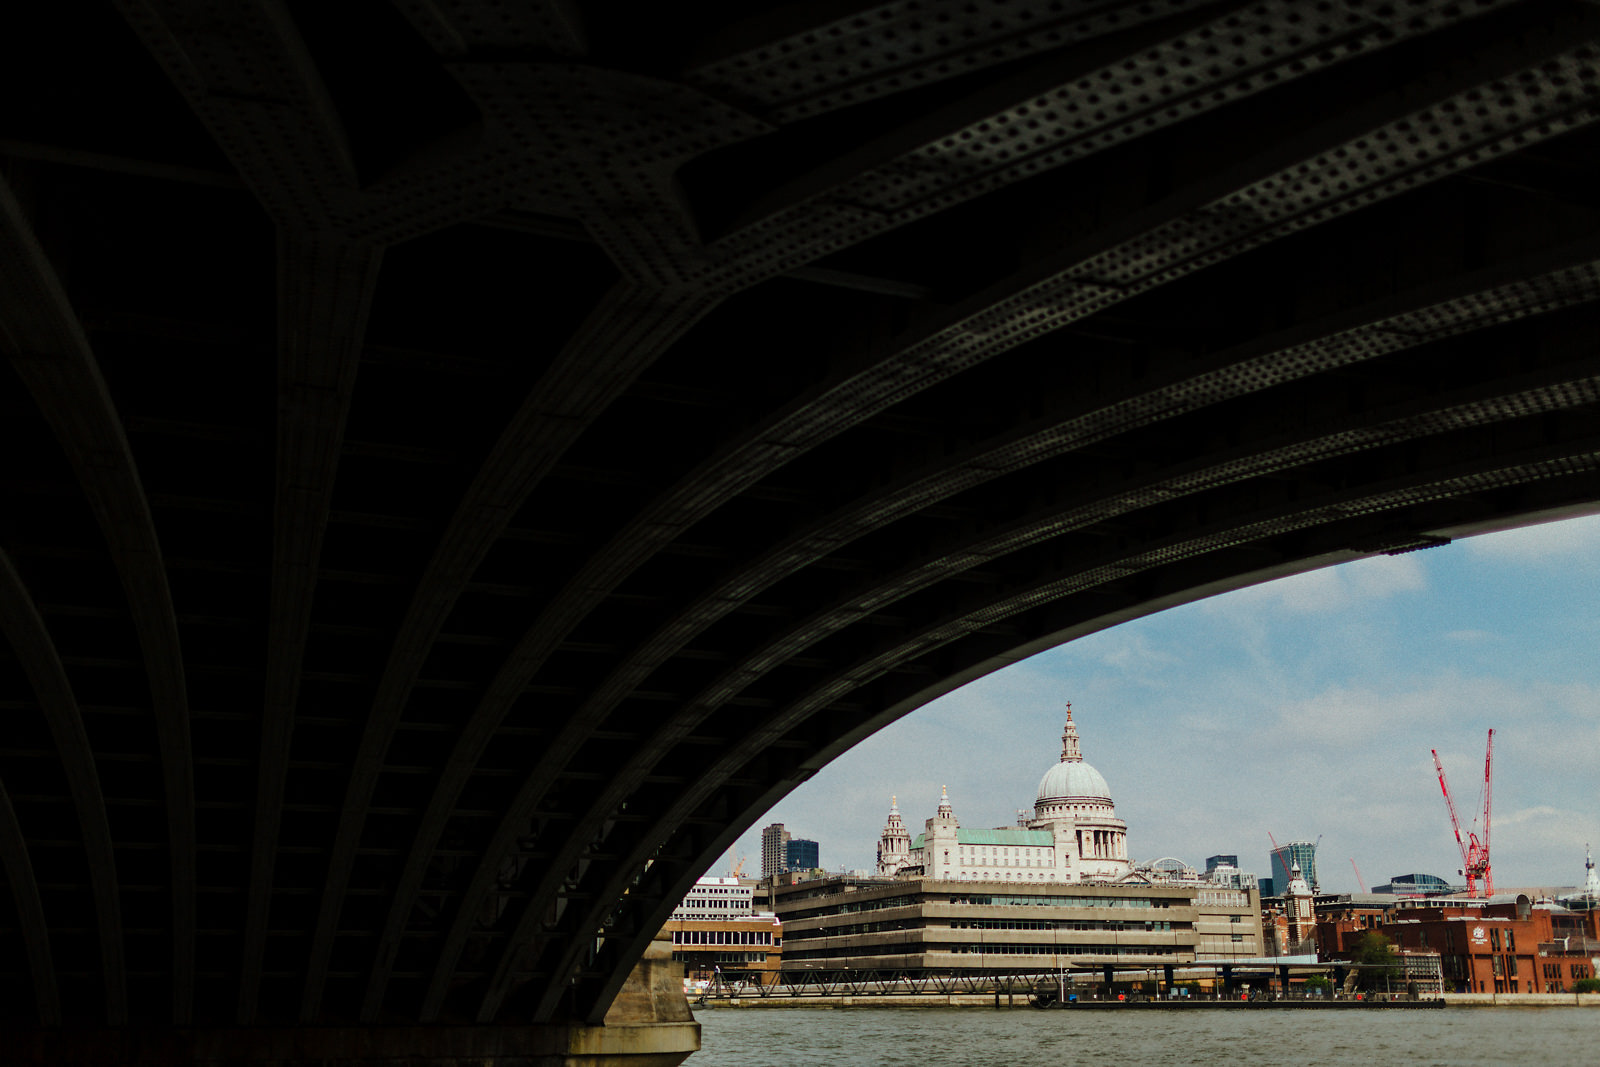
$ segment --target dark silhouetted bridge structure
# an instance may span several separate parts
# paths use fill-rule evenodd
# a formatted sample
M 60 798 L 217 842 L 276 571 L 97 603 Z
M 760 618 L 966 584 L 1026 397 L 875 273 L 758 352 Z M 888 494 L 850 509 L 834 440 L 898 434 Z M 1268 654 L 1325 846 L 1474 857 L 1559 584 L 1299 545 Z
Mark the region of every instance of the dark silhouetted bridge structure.
M 114 4 L 8 4 L 0 19 L 0 617 L 0 783 L 0 1009 L 15 1031 L 597 1022 L 684 887 L 778 798 L 857 740 L 951 688 L 1036 651 L 1150 611 L 1273 576 L 1592 508 L 1600 498 L 1600 138 L 1600 6 L 1488 0 L 939 0 L 651 3 L 612 0 L 123 0 Z

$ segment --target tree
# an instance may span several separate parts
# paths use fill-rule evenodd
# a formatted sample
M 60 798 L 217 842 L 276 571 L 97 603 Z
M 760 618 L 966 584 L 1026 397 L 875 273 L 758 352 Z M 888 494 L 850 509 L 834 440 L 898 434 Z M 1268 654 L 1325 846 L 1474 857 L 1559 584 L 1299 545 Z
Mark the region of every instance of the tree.
M 1582 993 L 1600 993 L 1600 978 L 1585 978 L 1577 981 L 1574 986 L 1575 992 Z
M 1361 988 L 1371 990 L 1384 988 L 1391 982 L 1401 977 L 1393 946 L 1388 939 L 1376 931 L 1368 931 L 1357 940 L 1352 948 L 1352 962 L 1361 965 L 1358 981 Z

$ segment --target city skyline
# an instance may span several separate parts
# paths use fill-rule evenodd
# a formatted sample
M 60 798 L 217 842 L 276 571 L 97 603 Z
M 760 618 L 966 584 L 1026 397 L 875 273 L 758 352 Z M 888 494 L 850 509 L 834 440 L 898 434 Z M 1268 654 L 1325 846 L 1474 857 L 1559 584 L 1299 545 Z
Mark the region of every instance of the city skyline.
M 1356 890 L 1355 863 L 1367 888 L 1413 871 L 1459 879 L 1460 860 L 1429 752 L 1438 748 L 1465 831 L 1480 807 L 1486 730 L 1496 727 L 1492 859 L 1497 887 L 1580 885 L 1585 845 L 1600 844 L 1600 813 L 1593 804 L 1600 781 L 1600 667 L 1592 653 L 1600 628 L 1592 610 L 1600 584 L 1600 516 L 1463 539 L 1422 553 L 1365 559 L 1206 599 L 1090 635 L 987 676 L 932 702 L 863 742 L 776 805 L 741 837 L 734 854 L 758 856 L 760 826 L 780 820 L 795 834 L 817 839 L 827 868 L 870 868 L 892 793 L 914 837 L 947 785 L 957 817 L 969 828 L 1008 825 L 1031 804 L 1039 778 L 1057 757 L 1066 701 L 1072 701 L 1086 760 L 1105 774 L 1137 860 L 1175 856 L 1201 869 L 1208 854 L 1237 853 L 1244 869 L 1269 878 L 1270 833 L 1280 842 L 1322 839 L 1317 862 L 1324 892 Z

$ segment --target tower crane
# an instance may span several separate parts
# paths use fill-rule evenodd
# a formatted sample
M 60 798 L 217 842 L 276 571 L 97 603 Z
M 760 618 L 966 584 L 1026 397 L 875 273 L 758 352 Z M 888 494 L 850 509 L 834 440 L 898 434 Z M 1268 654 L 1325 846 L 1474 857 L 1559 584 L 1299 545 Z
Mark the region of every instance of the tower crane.
M 1269 829 L 1268 835 L 1273 847 L 1273 855 L 1279 858 L 1286 875 L 1290 872 L 1293 864 L 1293 856 L 1286 847 L 1280 847 Z M 1279 889 L 1275 884 L 1274 891 L 1280 893 Z
M 1431 750 L 1439 780 L 1463 862 L 1461 873 L 1466 879 L 1469 897 L 1479 897 L 1477 882 L 1481 878 L 1484 884 L 1482 896 L 1488 897 L 1494 894 L 1489 849 L 1492 800 L 1492 750 L 1494 731 L 1491 727 L 1488 732 L 1483 785 L 1483 822 L 1481 839 L 1469 828 L 1464 840 L 1454 803 L 1447 785 L 1445 773 L 1436 750 Z

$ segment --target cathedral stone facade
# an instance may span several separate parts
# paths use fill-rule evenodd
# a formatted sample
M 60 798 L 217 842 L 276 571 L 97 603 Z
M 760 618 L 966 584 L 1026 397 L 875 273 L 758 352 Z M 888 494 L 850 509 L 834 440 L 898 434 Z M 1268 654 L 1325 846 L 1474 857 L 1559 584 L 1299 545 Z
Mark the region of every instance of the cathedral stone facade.
M 1117 817 L 1105 778 L 1084 760 L 1069 703 L 1060 760 L 1043 775 L 1037 792 L 1033 818 L 1021 826 L 982 830 L 962 829 L 944 789 L 936 815 L 925 822 L 925 831 L 911 840 L 894 800 L 878 849 L 879 875 L 914 875 L 932 879 L 1037 883 L 1112 882 L 1128 875 L 1132 868 L 1126 845 L 1126 824 Z

